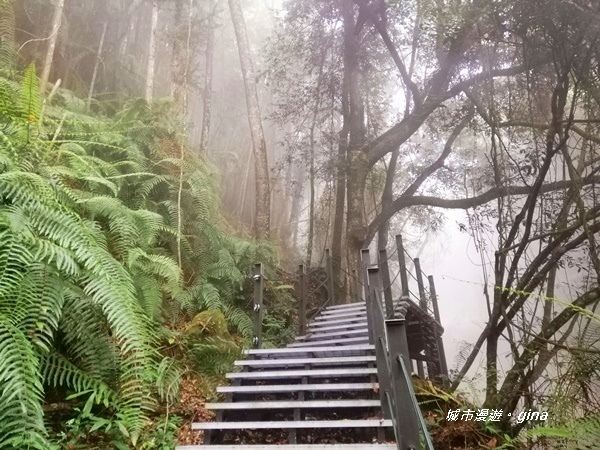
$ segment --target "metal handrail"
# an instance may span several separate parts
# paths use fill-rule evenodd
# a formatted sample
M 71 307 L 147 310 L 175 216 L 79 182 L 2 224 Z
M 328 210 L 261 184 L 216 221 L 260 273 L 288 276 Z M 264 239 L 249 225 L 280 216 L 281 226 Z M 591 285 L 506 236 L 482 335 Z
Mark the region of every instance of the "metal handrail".
M 412 379 L 400 354 L 390 355 L 389 345 L 387 341 L 388 337 L 384 331 L 382 335 L 376 337 L 375 342 L 384 357 L 384 361 L 378 361 L 377 365 L 382 395 L 382 404 L 386 402 L 389 415 L 392 423 L 398 449 L 403 450 L 413 449 L 413 446 L 403 447 L 403 437 L 398 415 L 399 406 L 408 407 L 412 416 L 416 419 L 416 424 L 424 440 L 424 450 L 434 450 L 433 444 L 420 409 L 412 383 Z M 380 294 L 375 288 L 370 291 L 372 297 L 368 300 L 372 305 L 368 310 L 372 316 L 374 330 L 385 330 L 386 318 L 383 307 Z M 404 383 L 406 390 L 404 394 L 408 393 L 409 404 L 400 404 L 399 392 L 393 386 L 393 375 L 392 364 L 395 362 L 399 363 L 400 371 L 400 381 Z
M 420 409 L 412 383 L 412 380 L 401 355 L 396 355 L 395 359 L 399 364 L 401 368 L 402 378 L 405 383 L 410 394 L 411 405 L 412 409 L 418 420 L 420 430 L 425 440 L 425 450 L 434 450 L 433 444 L 424 419 L 420 411 Z

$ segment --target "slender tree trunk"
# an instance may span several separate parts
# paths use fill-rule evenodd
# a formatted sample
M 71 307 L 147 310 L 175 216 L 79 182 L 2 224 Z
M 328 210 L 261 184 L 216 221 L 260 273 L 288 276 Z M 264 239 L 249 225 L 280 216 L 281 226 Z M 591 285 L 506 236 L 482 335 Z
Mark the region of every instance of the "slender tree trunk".
M 255 220 L 255 238 L 260 239 L 268 239 L 270 232 L 270 185 L 267 152 L 259 105 L 257 88 L 243 14 L 239 0 L 229 0 L 229 6 L 237 40 L 240 60 L 245 86 L 248 117 L 252 138 L 255 157 L 256 199 Z
M 287 229 L 287 234 L 288 238 L 291 238 L 291 249 L 297 249 L 298 228 L 298 224 L 302 202 L 304 189 L 305 179 L 304 172 L 301 167 L 297 165 L 295 168 L 293 175 L 294 183 L 294 189 L 292 193 L 292 201 Z
M 309 267 L 311 263 L 314 237 L 315 207 L 315 134 L 319 109 L 321 104 L 321 87 L 323 80 L 323 71 L 327 52 L 324 50 L 322 54 L 321 63 L 319 70 L 319 74 L 317 82 L 315 102 L 313 110 L 312 122 L 309 137 L 309 150 L 310 154 L 309 169 L 310 189 L 309 212 L 309 226 L 307 242 L 307 257 L 306 262 Z
M 390 207 L 393 201 L 393 186 L 399 153 L 399 149 L 395 149 L 392 153 L 390 163 L 388 167 L 384 189 L 382 196 L 382 202 L 381 209 L 383 210 Z M 389 231 L 389 219 L 386 219 L 380 227 L 378 231 L 378 249 L 386 249 L 387 247 Z
M 245 218 L 244 213 L 246 209 L 246 201 L 248 197 L 248 189 L 251 167 L 251 162 L 253 158 L 253 153 L 251 148 L 248 152 L 247 160 L 245 168 L 244 175 L 239 203 L 239 208 L 238 220 L 240 224 L 243 224 Z
M 105 39 L 108 22 L 105 22 L 102 33 L 98 49 L 97 56 L 94 68 L 88 96 L 86 108 L 89 111 L 95 88 L 96 81 L 97 79 L 97 75 L 100 63 Z
M 189 71 L 191 56 L 191 36 L 193 16 L 193 4 L 194 0 L 189 0 L 188 10 L 187 33 L 185 44 L 185 58 L 183 63 L 182 78 L 182 115 L 184 122 L 184 137 L 181 138 L 180 145 L 180 166 L 178 196 L 178 210 L 177 249 L 179 267 L 183 270 L 182 251 L 183 216 L 182 199 L 184 180 L 185 154 L 186 141 L 188 134 L 187 118 L 188 106 L 188 91 Z
M 147 68 L 145 98 L 147 102 L 151 102 L 153 98 L 156 54 L 156 34 L 158 22 L 158 0 L 153 0 L 152 7 L 152 11 L 151 30 L 149 39 Z
M 41 92 L 45 93 L 52 66 L 57 39 L 64 8 L 65 0 L 57 0 L 52 21 L 52 29 L 48 44 L 40 84 L 40 88 Z
M 184 74 L 186 62 L 184 59 L 183 42 L 179 24 L 183 21 L 183 0 L 176 0 L 174 6 L 174 21 L 176 25 L 170 35 L 171 39 L 172 51 L 171 80 L 170 93 L 177 108 L 182 108 L 183 95 Z
M 307 254 L 306 263 L 309 267 L 311 266 L 315 224 L 315 159 L 314 146 L 310 145 L 310 156 L 309 179 L 310 186 L 309 213 L 309 227 L 307 241 Z
M 209 22 L 207 30 L 207 39 L 205 55 L 205 67 L 204 90 L 202 125 L 200 147 L 200 151 L 205 154 L 208 154 L 212 106 L 212 82 L 213 74 L 214 52 L 214 30 L 213 25 Z

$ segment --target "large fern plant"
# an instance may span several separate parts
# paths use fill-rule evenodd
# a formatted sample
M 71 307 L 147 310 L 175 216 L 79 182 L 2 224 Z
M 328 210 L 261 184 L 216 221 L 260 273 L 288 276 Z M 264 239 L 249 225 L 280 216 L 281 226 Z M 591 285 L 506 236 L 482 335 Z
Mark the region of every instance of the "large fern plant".
M 0 448 L 49 448 L 50 444 L 42 407 L 51 392 L 53 398 L 82 398 L 106 408 L 121 419 L 121 430 L 135 447 L 157 400 L 172 401 L 176 396 L 178 376 L 186 365 L 198 371 L 221 356 L 228 361 L 239 343 L 251 336 L 248 302 L 242 290 L 253 262 L 273 260 L 273 248 L 233 237 L 219 215 L 212 168 L 188 152 L 183 160 L 177 157 L 182 141 L 174 124 L 165 120 L 167 104 L 130 101 L 116 117 L 85 116 L 77 97 L 60 89 L 53 104 L 41 100 L 34 68 L 28 68 L 19 82 L 0 77 L 0 406 Z M 226 333 L 215 337 L 203 335 L 201 339 L 186 331 L 202 311 L 217 311 L 238 338 Z M 178 240 L 183 253 L 180 265 L 175 258 Z M 179 351 L 173 351 L 173 343 L 179 343 Z
M 0 133 L 0 340 L 0 446 L 47 448 L 42 410 L 44 388 L 50 386 L 80 393 L 87 390 L 100 403 L 111 404 L 123 414 L 134 442 L 143 426 L 146 412 L 152 408 L 150 385 L 157 359 L 152 340 L 150 321 L 137 301 L 133 279 L 126 269 L 110 252 L 100 223 L 79 214 L 75 206 L 81 199 L 58 177 L 52 176 L 47 161 L 54 158 L 55 145 L 48 143 L 46 134 L 39 124 L 41 109 L 35 70 L 28 68 L 19 89 L 11 91 L 9 83 L 3 83 L 1 120 L 4 126 Z

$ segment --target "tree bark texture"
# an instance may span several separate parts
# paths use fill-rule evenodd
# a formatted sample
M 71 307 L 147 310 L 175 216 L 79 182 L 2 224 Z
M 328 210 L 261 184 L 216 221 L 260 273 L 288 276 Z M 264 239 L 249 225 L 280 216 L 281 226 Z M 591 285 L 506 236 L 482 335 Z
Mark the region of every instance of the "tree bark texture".
M 57 0 L 52 21 L 52 25 L 51 34 L 48 41 L 48 45 L 43 68 L 40 84 L 40 89 L 42 93 L 45 93 L 51 70 L 59 31 L 64 8 L 65 0 Z
M 94 68 L 88 96 L 86 108 L 89 111 L 95 88 L 99 66 L 101 61 L 102 54 L 106 33 L 108 23 L 105 22 L 102 33 L 98 49 L 97 54 L 96 60 Z
M 342 283 L 342 261 L 346 258 L 347 274 L 358 267 L 358 257 L 362 244 L 363 239 L 358 244 L 354 238 L 358 228 L 362 227 L 365 219 L 364 212 L 364 184 L 367 174 L 361 171 L 364 167 L 360 163 L 362 152 L 361 148 L 365 142 L 364 105 L 360 84 L 359 38 L 355 33 L 355 19 L 354 6 L 352 0 L 344 0 L 342 4 L 342 13 L 344 28 L 344 48 L 343 52 L 344 68 L 342 101 L 343 121 L 343 126 L 340 132 L 340 144 L 338 156 L 338 172 L 336 196 L 336 211 L 334 221 L 332 253 L 334 268 L 334 285 L 339 292 L 337 298 L 342 299 L 346 297 L 342 292 L 346 283 Z M 345 213 L 346 219 L 346 228 L 345 239 L 343 227 Z
M 151 29 L 149 38 L 147 67 L 146 78 L 146 83 L 145 98 L 147 102 L 151 102 L 153 98 L 156 55 L 156 34 L 158 23 L 158 0 L 153 0 L 152 7 L 152 12 Z
M 174 22 L 176 25 L 170 34 L 171 39 L 172 51 L 171 80 L 171 86 L 170 91 L 176 106 L 180 111 L 183 106 L 184 73 L 186 64 L 184 52 L 184 36 L 182 32 L 183 28 L 179 25 L 183 22 L 183 0 L 176 0 L 174 6 L 175 10 L 174 17 Z
M 245 87 L 249 122 L 255 159 L 256 196 L 255 227 L 254 234 L 257 239 L 268 239 L 270 234 L 270 185 L 267 152 L 262 122 L 257 89 L 244 18 L 239 0 L 229 0 L 229 6 L 237 41 L 240 60 Z
M 395 149 L 392 153 L 389 165 L 387 169 L 385 185 L 382 196 L 382 210 L 389 207 L 393 200 L 393 188 L 398 157 L 399 155 L 399 149 Z M 390 219 L 388 218 L 378 227 L 378 249 L 387 249 L 389 229 L 389 223 Z
M 207 39 L 205 53 L 205 74 L 204 83 L 203 104 L 202 127 L 201 132 L 200 149 L 201 153 L 206 154 L 208 153 L 211 121 L 212 97 L 213 61 L 214 63 L 214 28 L 210 22 L 207 29 Z

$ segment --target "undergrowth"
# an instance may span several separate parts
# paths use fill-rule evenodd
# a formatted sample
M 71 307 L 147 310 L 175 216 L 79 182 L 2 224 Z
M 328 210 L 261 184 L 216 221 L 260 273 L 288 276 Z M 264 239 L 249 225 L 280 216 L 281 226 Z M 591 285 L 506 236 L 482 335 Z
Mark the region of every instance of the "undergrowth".
M 427 380 L 414 379 L 415 391 L 418 399 L 436 450 L 453 450 L 457 449 L 472 450 L 486 449 L 519 450 L 531 449 L 546 450 L 590 450 L 598 448 L 598 440 L 600 436 L 600 414 L 557 422 L 550 415 L 548 421 L 530 421 L 522 428 L 515 418 L 507 423 L 491 420 L 490 416 L 485 420 L 475 420 L 477 410 L 481 409 L 460 395 L 450 394 Z M 449 411 L 459 411 L 458 418 L 454 420 L 450 419 Z M 469 421 L 470 416 L 469 411 L 474 415 Z
M 252 334 L 250 269 L 257 260 L 264 264 L 267 275 L 274 272 L 278 254 L 272 244 L 236 237 L 220 215 L 214 168 L 186 147 L 183 160 L 179 154 L 184 141 L 168 101 L 158 101 L 151 105 L 140 99 L 126 100 L 110 114 L 86 114 L 84 102 L 69 91 L 59 89 L 52 102 L 40 95 L 36 71 L 32 65 L 19 79 L 0 77 L 0 343 L 0 448 L 16 449 L 89 448 L 171 448 L 179 420 L 172 412 L 179 399 L 181 380 L 199 379 L 205 396 L 249 342 Z M 267 295 L 266 341 L 276 345 L 286 339 L 292 318 L 288 288 L 271 283 Z

